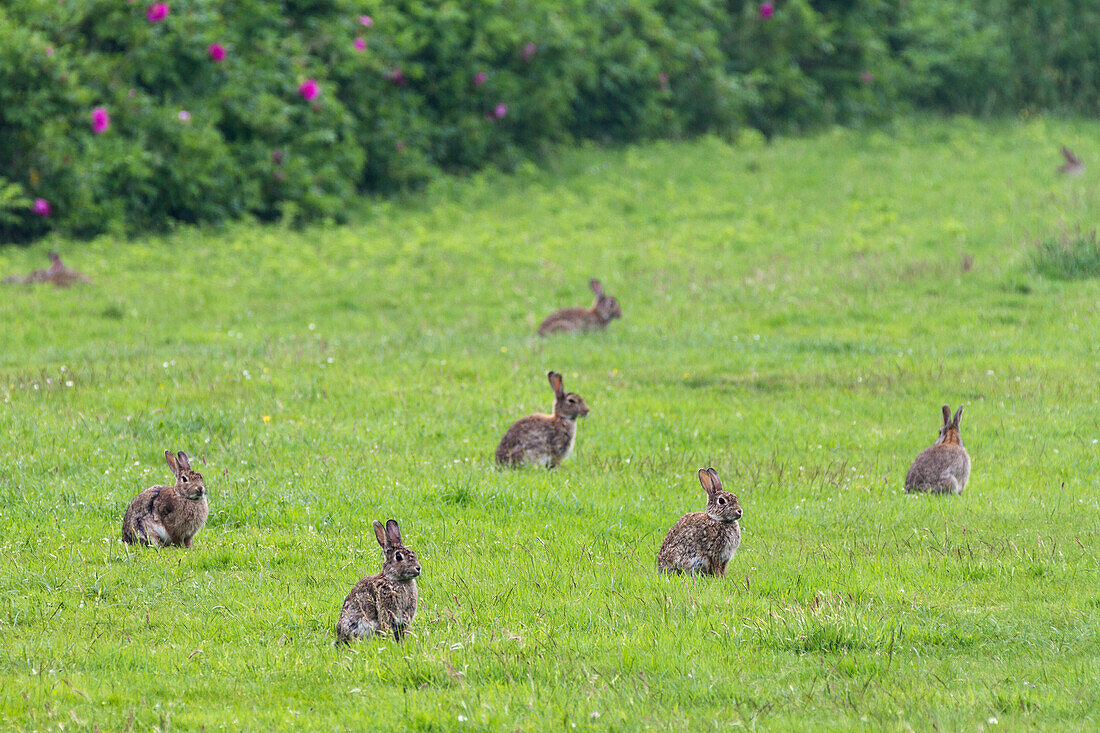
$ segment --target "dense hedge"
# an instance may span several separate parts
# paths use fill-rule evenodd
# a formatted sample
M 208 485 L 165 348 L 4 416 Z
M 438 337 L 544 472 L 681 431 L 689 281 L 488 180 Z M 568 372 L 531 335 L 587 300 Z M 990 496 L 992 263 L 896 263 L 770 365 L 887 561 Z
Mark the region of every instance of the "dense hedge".
M 911 106 L 978 113 L 1033 107 L 1100 110 L 1100 9 L 1085 0 L 969 0 L 898 3 L 886 0 L 389 0 L 383 4 L 368 0 L 11 0 L 0 6 L 0 241 L 25 240 L 55 228 L 78 236 L 248 216 L 264 219 L 340 218 L 356 193 L 412 187 L 441 171 L 465 171 L 492 163 L 506 168 L 550 142 L 586 139 L 621 141 L 712 132 L 727 134 L 746 124 L 770 134 L 828 123 L 879 118 Z

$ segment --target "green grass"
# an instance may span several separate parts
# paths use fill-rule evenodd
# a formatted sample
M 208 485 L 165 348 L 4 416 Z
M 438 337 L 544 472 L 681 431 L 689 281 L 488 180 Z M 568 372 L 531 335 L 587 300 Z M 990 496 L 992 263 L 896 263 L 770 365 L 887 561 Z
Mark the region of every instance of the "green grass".
M 1092 173 L 1068 181 L 1055 175 L 1059 143 L 1100 161 L 1100 123 L 1034 120 L 1012 123 L 924 122 L 732 148 L 714 140 L 563 153 L 546 169 L 442 183 L 419 199 L 366 204 L 356 226 L 298 231 L 242 226 L 138 241 L 44 242 L 30 249 L 0 248 L 0 274 L 41 266 L 51 246 L 97 279 L 94 288 L 0 291 L 0 416 L 0 721 L 18 729 L 518 729 L 990 729 L 1095 727 L 1100 716 L 1100 404 L 1100 280 L 1067 282 L 1034 274 L 1027 260 L 1036 237 L 1095 218 L 1098 186 Z M 425 567 L 414 637 L 333 649 L 333 626 L 347 589 L 380 566 L 370 522 L 396 516 Z M 724 580 L 658 577 L 654 557 L 668 526 L 704 502 L 694 471 L 713 464 L 744 505 L 743 543 Z M 208 481 L 212 516 L 192 551 L 131 549 L 118 541 L 124 507 L 141 488 L 168 479 L 163 449 L 187 450 Z M 549 407 L 548 368 L 590 403 L 573 456 L 555 471 L 497 471 L 491 461 L 497 439 L 516 417 Z M 900 491 L 909 461 L 935 438 L 942 404 L 967 404 L 962 433 L 974 461 L 971 482 L 957 498 L 907 497 Z M 539 340 L 532 333 L 551 309 L 589 302 L 588 277 L 599 275 L 626 313 L 606 333 Z
M 1086 232 L 1079 229 L 1072 232 L 1066 231 L 1045 237 L 1036 242 L 1032 255 L 1032 266 L 1035 271 L 1045 276 L 1070 280 L 1088 278 L 1100 278 L 1100 240 L 1096 230 Z

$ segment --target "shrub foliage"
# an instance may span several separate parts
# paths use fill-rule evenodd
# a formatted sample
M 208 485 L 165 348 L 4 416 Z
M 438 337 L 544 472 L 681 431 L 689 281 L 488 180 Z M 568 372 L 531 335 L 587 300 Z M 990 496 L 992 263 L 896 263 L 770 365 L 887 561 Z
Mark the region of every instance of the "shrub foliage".
M 0 10 L 0 241 L 26 240 L 55 228 L 80 237 L 111 229 L 130 231 L 247 216 L 267 220 L 340 219 L 357 193 L 412 188 L 441 171 L 459 172 L 493 164 L 507 169 L 548 143 L 580 139 L 624 141 L 712 132 L 725 135 L 746 124 L 769 134 L 822 124 L 879 118 L 909 105 L 979 113 L 1026 107 L 1100 109 L 1100 42 L 1092 32 L 1100 12 L 1081 0 L 1053 0 L 1040 6 L 1018 0 L 958 0 L 900 4 L 881 0 L 556 0 L 394 0 L 383 4 L 358 0 L 171 0 L 162 3 L 145 0 L 10 0 Z

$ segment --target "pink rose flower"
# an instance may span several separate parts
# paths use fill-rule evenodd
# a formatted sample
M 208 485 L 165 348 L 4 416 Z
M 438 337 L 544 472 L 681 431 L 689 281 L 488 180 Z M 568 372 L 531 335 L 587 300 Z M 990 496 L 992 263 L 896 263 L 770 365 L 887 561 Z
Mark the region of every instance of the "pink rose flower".
M 537 45 L 533 42 L 528 42 L 525 46 L 521 53 L 521 57 L 524 62 L 529 61 L 537 53 Z
M 44 218 L 50 216 L 51 212 L 51 205 L 45 198 L 35 198 L 32 209 L 34 214 Z
M 208 52 L 210 57 L 213 61 L 220 62 L 226 57 L 226 49 L 220 43 L 213 43 L 208 46 Z
M 766 1 L 759 6 L 759 12 L 762 19 L 770 19 L 774 13 L 774 6 L 772 2 Z
M 298 89 L 299 94 L 306 100 L 310 101 L 317 97 L 320 91 L 318 83 L 312 79 L 308 79 L 300 85 Z
M 92 129 L 97 134 L 103 134 L 110 126 L 110 118 L 109 114 L 105 108 L 101 106 L 93 109 L 91 116 Z
M 178 114 L 178 119 L 183 122 L 188 122 L 191 118 L 191 113 L 186 110 L 180 110 Z
M 367 15 L 359 16 L 359 22 L 364 26 L 369 28 L 373 25 L 373 21 L 371 17 Z
M 398 86 L 404 87 L 407 83 L 407 79 L 400 68 L 395 68 L 387 73 L 387 78 L 393 83 Z
M 487 81 L 488 76 L 487 72 L 482 71 L 475 75 L 474 80 L 475 85 L 479 86 L 483 84 Z
M 164 2 L 158 2 L 149 6 L 147 10 L 147 18 L 150 23 L 155 23 L 163 21 L 169 15 L 169 5 Z
M 508 106 L 503 103 L 499 103 L 494 109 L 494 115 L 497 119 L 501 119 L 505 117 L 508 111 Z
M 357 37 L 354 41 L 354 46 L 357 50 L 362 51 L 366 49 L 367 45 L 366 41 L 361 37 Z

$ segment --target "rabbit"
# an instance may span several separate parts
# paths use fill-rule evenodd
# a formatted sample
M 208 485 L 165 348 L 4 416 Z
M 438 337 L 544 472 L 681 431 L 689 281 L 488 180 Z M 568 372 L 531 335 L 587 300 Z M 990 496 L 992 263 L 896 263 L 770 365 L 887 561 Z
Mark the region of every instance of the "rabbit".
M 92 283 L 91 279 L 85 275 L 64 265 L 57 251 L 50 251 L 48 255 L 51 261 L 51 266 L 47 269 L 34 270 L 26 277 L 15 275 L 4 278 L 2 282 L 6 284 L 29 284 L 52 283 L 57 288 L 66 288 L 75 283 Z
M 51 265 L 46 272 L 46 281 L 54 284 L 56 288 L 66 288 L 76 283 L 82 283 L 91 284 L 92 280 L 86 275 L 80 272 L 70 268 L 63 264 L 59 254 L 54 251 L 50 251 L 48 255 L 51 261 Z
M 599 280 L 591 279 L 589 284 L 597 298 L 595 304 L 590 308 L 572 308 L 559 310 L 546 318 L 538 328 L 538 335 L 545 336 L 555 333 L 589 330 L 602 330 L 614 319 L 623 317 L 618 300 L 605 294 Z
M 1061 152 L 1065 161 L 1058 169 L 1059 173 L 1070 175 L 1077 175 L 1083 173 L 1085 169 L 1085 165 L 1083 161 L 1067 147 L 1063 145 Z
M 705 511 L 686 514 L 670 529 L 659 551 L 657 559 L 658 571 L 666 573 L 683 573 L 725 576 L 728 563 L 740 545 L 741 533 L 738 521 L 744 514 L 735 494 L 724 491 L 717 473 L 712 467 L 698 471 L 699 480 L 708 497 Z
M 962 442 L 959 423 L 964 408 L 960 406 L 952 419 L 949 406 L 944 405 L 942 409 L 943 421 L 939 436 L 934 444 L 919 454 L 908 471 L 905 481 L 905 492 L 922 492 L 960 494 L 964 489 L 970 475 L 970 458 Z
M 60 256 L 55 252 L 50 250 L 49 255 L 52 264 L 50 269 L 42 269 L 34 270 L 26 276 L 18 275 L 11 275 L 4 278 L 2 282 L 5 284 L 38 284 L 48 282 L 49 272 L 54 267 L 53 263 L 60 263 Z
M 575 442 L 577 418 L 589 415 L 589 408 L 582 397 L 573 393 L 566 393 L 563 388 L 562 375 L 551 370 L 548 374 L 548 380 L 555 393 L 555 401 L 552 415 L 532 414 L 518 420 L 511 426 L 500 441 L 495 454 L 497 462 L 504 465 L 519 465 L 525 463 L 554 468 L 570 455 Z
M 344 602 L 336 629 L 337 645 L 348 643 L 354 639 L 366 637 L 392 629 L 396 642 L 402 642 L 405 632 L 415 618 L 418 596 L 416 580 L 422 569 L 414 551 L 403 545 L 399 524 L 395 519 L 389 519 L 384 527 L 378 520 L 373 521 L 374 532 L 383 552 L 382 572 L 362 579 L 350 591 Z
M 176 478 L 174 487 L 154 486 L 141 492 L 130 504 L 123 519 L 122 540 L 130 544 L 137 543 L 156 546 L 175 546 L 192 547 L 193 538 L 202 528 L 208 518 L 208 505 L 203 476 L 192 469 L 187 455 L 182 451 L 175 455 L 165 450 L 165 457 Z

